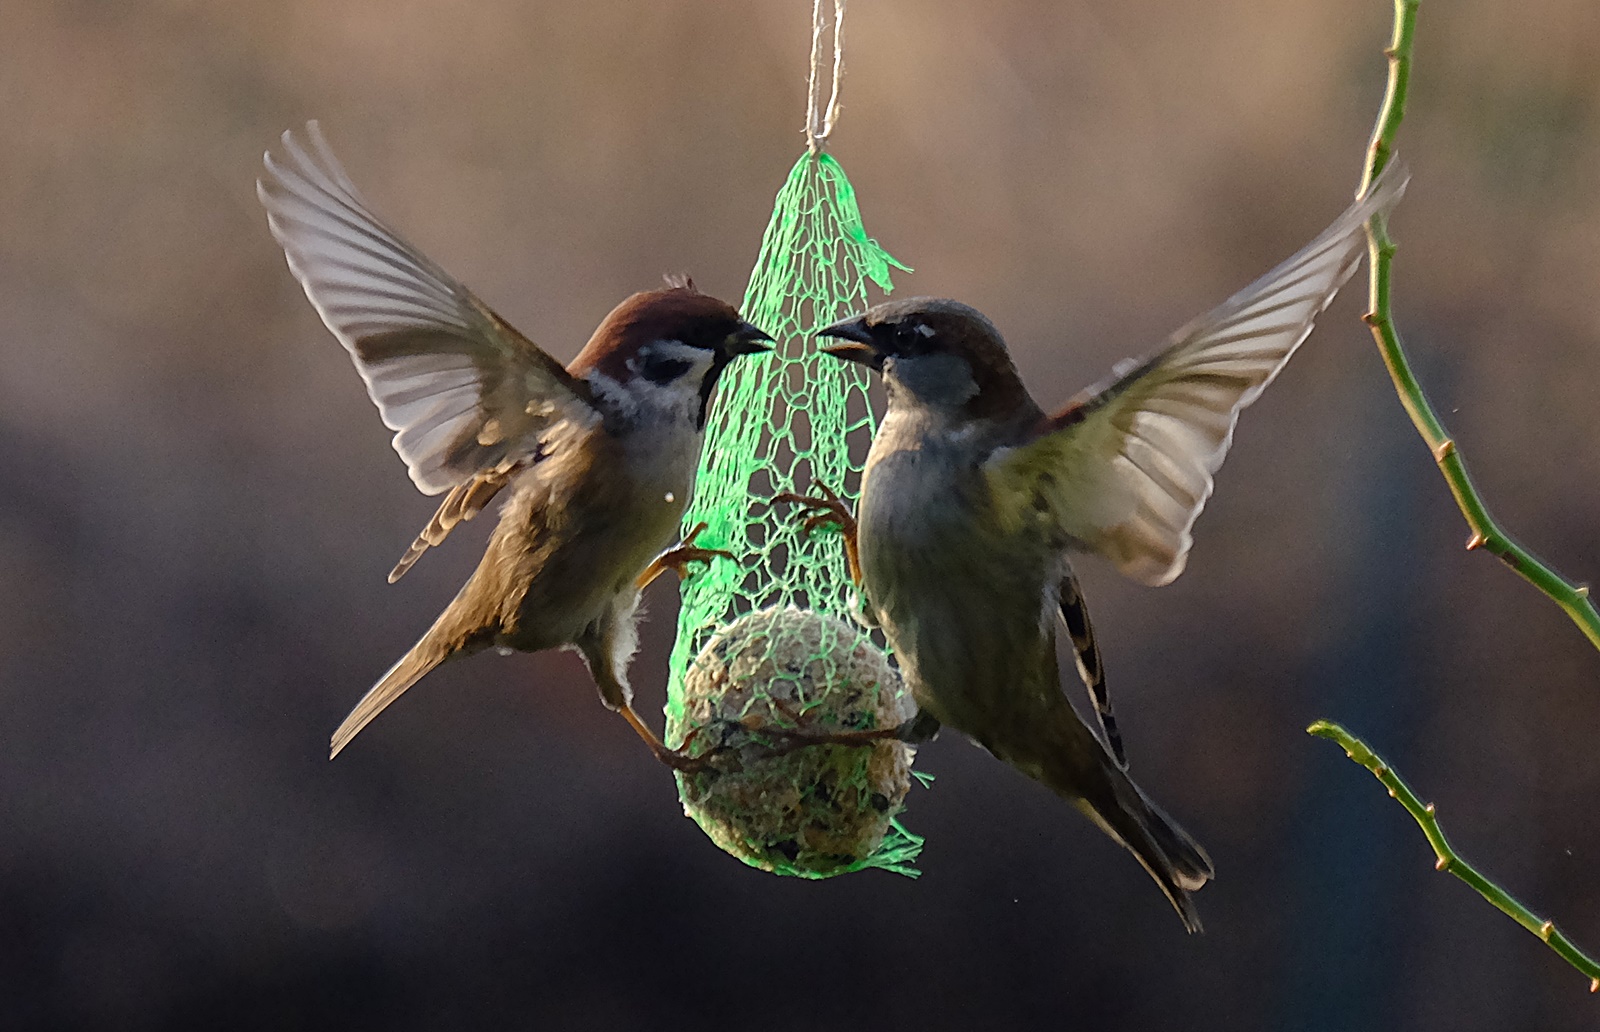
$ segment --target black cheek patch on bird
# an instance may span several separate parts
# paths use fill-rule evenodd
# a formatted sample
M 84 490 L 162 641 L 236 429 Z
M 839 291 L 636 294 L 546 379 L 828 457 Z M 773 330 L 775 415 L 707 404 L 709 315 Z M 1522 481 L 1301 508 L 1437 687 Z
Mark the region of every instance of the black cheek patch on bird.
M 720 375 L 732 360 L 732 357 L 718 349 L 714 354 L 713 361 L 700 385 L 700 404 L 696 422 L 697 430 L 704 431 L 707 419 L 710 400 Z

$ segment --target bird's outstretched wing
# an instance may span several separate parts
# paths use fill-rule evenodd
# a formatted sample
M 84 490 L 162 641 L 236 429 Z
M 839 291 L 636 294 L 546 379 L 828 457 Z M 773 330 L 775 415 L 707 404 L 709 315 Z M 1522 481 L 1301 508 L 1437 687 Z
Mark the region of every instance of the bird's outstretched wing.
M 1373 215 L 1390 210 L 1406 188 L 1407 174 L 1393 161 L 1372 188 L 1309 245 L 1219 306 L 1176 332 L 1163 349 L 1144 360 L 1120 363 L 1109 379 L 1082 392 L 1041 426 L 1032 441 L 995 452 L 985 469 L 1000 512 L 1014 521 L 1041 519 L 1081 547 L 1106 555 L 1126 576 L 1150 585 L 1166 584 L 1182 573 L 1192 541 L 1191 529 L 1213 488 L 1213 476 L 1227 453 L 1239 412 L 1259 396 L 1311 331 L 1314 320 L 1356 269 L 1365 246 L 1363 226 Z
M 334 156 L 314 121 L 301 138 L 292 132 L 282 134 L 282 159 L 267 153 L 257 191 L 272 230 L 309 299 L 353 360 L 417 487 L 426 494 L 451 493 L 390 578 L 395 581 L 429 545 L 439 543 L 454 525 L 480 511 L 520 465 L 536 460 L 542 441 L 566 427 L 586 427 L 598 419 L 587 386 L 497 315 L 466 288 L 382 222 L 368 207 Z

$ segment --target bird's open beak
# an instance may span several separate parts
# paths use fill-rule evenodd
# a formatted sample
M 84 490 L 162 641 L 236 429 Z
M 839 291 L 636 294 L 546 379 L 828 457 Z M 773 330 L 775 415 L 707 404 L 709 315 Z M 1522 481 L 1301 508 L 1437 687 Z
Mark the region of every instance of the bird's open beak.
M 773 349 L 767 345 L 774 341 L 771 336 L 752 324 L 744 322 L 730 338 L 727 349 L 729 356 L 736 356 L 769 352 Z
M 873 336 L 865 323 L 865 317 L 856 317 L 829 326 L 817 331 L 817 336 L 842 339 L 849 343 L 826 346 L 819 350 L 839 359 L 860 364 L 881 372 L 884 356 L 875 345 Z

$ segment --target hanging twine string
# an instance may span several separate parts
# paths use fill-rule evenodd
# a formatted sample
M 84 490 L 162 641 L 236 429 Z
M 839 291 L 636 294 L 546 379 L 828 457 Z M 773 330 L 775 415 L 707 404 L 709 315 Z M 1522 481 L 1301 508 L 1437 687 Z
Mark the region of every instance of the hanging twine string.
M 830 22 L 823 0 L 813 0 L 813 27 L 808 84 L 808 96 L 806 129 L 808 151 L 814 155 L 822 150 L 835 125 L 838 114 L 839 91 L 842 74 L 842 23 L 845 12 L 846 0 L 832 0 L 833 15 Z M 826 50 L 824 40 L 831 24 L 833 57 L 831 83 L 825 105 L 823 101 L 823 93 L 826 88 L 821 75 Z

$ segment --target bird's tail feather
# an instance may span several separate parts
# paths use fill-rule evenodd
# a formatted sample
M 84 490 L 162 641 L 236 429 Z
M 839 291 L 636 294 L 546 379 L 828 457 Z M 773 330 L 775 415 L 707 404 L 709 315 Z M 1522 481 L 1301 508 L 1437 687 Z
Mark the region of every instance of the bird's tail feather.
M 1131 852 L 1161 888 L 1191 933 L 1201 931 L 1201 920 L 1190 895 L 1214 877 L 1214 867 L 1204 849 L 1144 793 L 1118 765 L 1095 736 L 1067 706 L 1062 708 L 1049 754 L 1038 767 L 1040 780 L 1083 811 L 1094 823 Z
M 1198 842 L 1153 802 L 1125 775 L 1118 770 L 1113 776 L 1117 804 L 1107 813 L 1090 812 L 1090 817 L 1129 850 L 1157 883 L 1177 911 L 1189 932 L 1196 933 L 1204 929 L 1191 895 L 1215 876 L 1212 861 Z M 1094 810 L 1086 801 L 1079 804 L 1087 811 Z
M 331 741 L 330 759 L 334 758 L 361 730 L 408 689 L 452 654 L 452 650 L 440 643 L 432 630 L 398 661 L 387 672 L 362 698 L 333 734 Z

